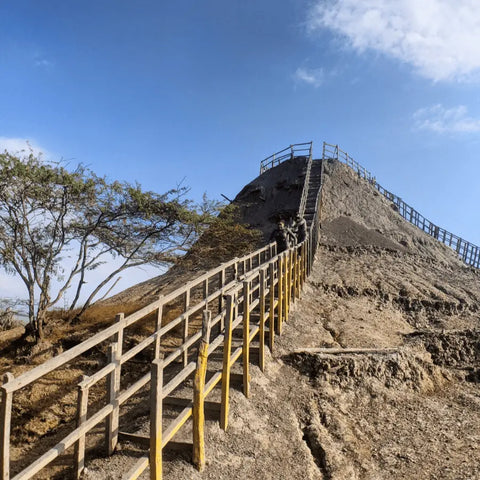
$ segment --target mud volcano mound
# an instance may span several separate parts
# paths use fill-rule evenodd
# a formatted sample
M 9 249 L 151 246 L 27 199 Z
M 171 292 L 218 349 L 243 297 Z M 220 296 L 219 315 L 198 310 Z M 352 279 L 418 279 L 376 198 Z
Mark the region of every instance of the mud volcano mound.
M 207 426 L 207 458 L 211 459 L 203 473 L 199 473 L 181 457 L 166 458 L 165 477 L 179 479 L 297 479 L 326 480 L 480 479 L 480 434 L 479 333 L 480 273 L 464 265 L 452 250 L 436 241 L 401 218 L 393 205 L 347 167 L 335 161 L 325 162 L 321 218 L 321 236 L 313 271 L 267 361 L 264 374 L 254 363 L 251 368 L 251 397 L 246 399 L 239 388 L 231 391 L 231 422 L 226 433 L 214 422 Z M 301 173 L 294 169 L 290 183 L 286 183 L 271 170 L 244 188 L 237 198 L 244 215 L 267 235 L 280 215 L 290 215 L 290 197 L 301 194 Z M 107 466 L 99 462 L 91 464 L 89 478 L 117 478 L 124 465 L 117 455 Z

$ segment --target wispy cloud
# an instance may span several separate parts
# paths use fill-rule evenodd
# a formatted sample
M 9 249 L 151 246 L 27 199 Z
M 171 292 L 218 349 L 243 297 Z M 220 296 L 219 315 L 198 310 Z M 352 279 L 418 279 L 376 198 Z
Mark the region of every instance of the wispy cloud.
M 476 0 L 315 0 L 308 17 L 308 29 L 312 32 L 327 28 L 341 35 L 355 51 L 362 52 L 369 50 L 377 51 L 411 65 L 423 76 L 435 81 L 444 80 L 466 81 L 479 78 L 480 69 L 480 8 Z
M 31 152 L 37 156 L 41 154 L 44 158 L 48 158 L 50 154 L 47 150 L 39 145 L 34 141 L 22 138 L 8 137 L 0 137 L 0 153 L 3 153 L 5 150 L 13 154 L 17 154 L 22 153 L 28 154 Z
M 39 68 L 45 68 L 45 69 L 53 67 L 54 63 L 46 59 L 42 58 L 43 59 L 37 59 L 34 61 L 34 65 Z
M 325 74 L 322 68 L 315 69 L 311 69 L 300 67 L 294 73 L 293 77 L 296 83 L 302 83 L 310 85 L 316 88 L 322 85 L 325 79 Z
M 480 118 L 474 118 L 469 116 L 467 108 L 462 105 L 451 108 L 445 108 L 442 104 L 437 104 L 429 107 L 420 109 L 415 112 L 413 116 L 414 124 L 416 129 L 425 130 L 429 130 L 438 133 L 471 133 L 480 132 Z

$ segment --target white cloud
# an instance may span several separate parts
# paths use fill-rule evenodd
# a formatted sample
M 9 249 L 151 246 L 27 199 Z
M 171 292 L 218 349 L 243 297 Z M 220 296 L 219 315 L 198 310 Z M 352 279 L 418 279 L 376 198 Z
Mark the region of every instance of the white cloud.
M 444 80 L 466 81 L 477 77 L 480 72 L 480 8 L 477 0 L 317 0 L 310 12 L 307 25 L 311 32 L 327 28 L 346 38 L 350 47 L 359 52 L 370 50 L 377 51 L 411 65 L 423 76 L 435 81 Z
M 300 83 L 305 83 L 312 86 L 316 88 L 320 86 L 324 82 L 325 74 L 322 68 L 315 69 L 311 69 L 300 67 L 295 71 L 294 78 L 295 82 Z
M 413 116 L 415 127 L 418 129 L 429 130 L 438 133 L 471 133 L 480 132 L 480 119 L 469 117 L 467 108 L 462 105 L 447 109 L 442 104 L 438 104 L 429 107 L 420 109 L 415 112 Z
M 36 156 L 42 154 L 43 158 L 48 158 L 50 155 L 48 151 L 40 146 L 34 141 L 22 138 L 6 137 L 0 137 L 0 153 L 2 153 L 6 150 L 10 153 L 14 154 L 23 153 L 28 155 L 30 151 Z
M 53 67 L 54 63 L 46 59 L 36 59 L 34 63 L 35 66 L 41 68 L 49 68 Z

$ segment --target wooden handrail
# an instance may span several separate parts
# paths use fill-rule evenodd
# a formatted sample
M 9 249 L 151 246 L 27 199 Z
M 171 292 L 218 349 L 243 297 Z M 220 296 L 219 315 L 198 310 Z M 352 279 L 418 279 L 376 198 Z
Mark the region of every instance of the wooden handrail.
M 74 457 L 76 477 L 80 476 L 84 466 L 85 435 L 102 420 L 107 419 L 106 444 L 109 455 L 114 451 L 119 432 L 119 407 L 149 383 L 156 393 L 151 396 L 161 402 L 195 372 L 197 362 L 189 360 L 188 350 L 199 344 L 202 337 L 201 329 L 192 334 L 188 330 L 188 318 L 218 302 L 220 313 L 208 316 L 212 328 L 220 324 L 220 331 L 210 343 L 207 356 L 225 342 L 226 326 L 232 329 L 243 326 L 243 346 L 235 350 L 223 363 L 229 367 L 243 356 L 244 393 L 249 394 L 249 344 L 261 334 L 260 351 L 264 356 L 265 323 L 269 325 L 269 346 L 273 349 L 273 338 L 277 329 L 275 324 L 287 320 L 290 303 L 295 301 L 302 285 L 302 267 L 300 259 L 306 264 L 309 273 L 318 238 L 318 222 L 315 216 L 304 242 L 278 255 L 274 242 L 251 253 L 222 264 L 128 316 L 118 315 L 116 323 L 79 344 L 16 378 L 7 374 L 1 389 L 3 399 L 0 418 L 0 427 L 3 431 L 1 450 L 2 459 L 0 480 L 7 480 L 10 476 L 9 462 L 11 402 L 13 393 L 57 369 L 105 341 L 111 341 L 108 363 L 90 376 L 83 378 L 78 385 L 77 427 L 55 446 L 15 476 L 13 480 L 25 480 L 31 478 L 72 445 L 76 444 Z M 155 343 L 154 368 L 125 389 L 120 389 L 121 366 Z M 148 316 L 157 311 L 156 331 L 128 350 L 123 352 L 123 337 L 125 329 Z M 193 402 L 163 432 L 158 432 L 154 442 L 157 454 L 149 460 L 157 465 L 150 470 L 161 474 L 158 453 L 192 414 Z M 108 404 L 87 419 L 88 391 L 92 387 L 107 376 Z M 181 325 L 186 329 L 183 343 L 166 357 L 160 360 L 160 341 L 163 336 Z M 162 327 L 163 306 L 183 301 L 183 312 Z M 163 384 L 163 372 L 167 365 L 184 354 L 183 369 Z M 218 383 L 226 381 L 223 369 L 216 372 L 203 386 L 205 398 Z M 308 144 L 308 160 L 311 166 L 312 142 L 290 146 L 287 150 L 293 155 Z M 149 463 L 144 458 L 132 472 L 132 478 L 136 478 Z M 154 407 L 156 426 L 161 425 L 161 406 Z M 304 183 L 304 192 L 308 191 L 308 173 Z M 203 292 L 200 299 L 191 293 L 199 291 Z M 217 282 L 214 291 L 208 291 L 213 282 Z

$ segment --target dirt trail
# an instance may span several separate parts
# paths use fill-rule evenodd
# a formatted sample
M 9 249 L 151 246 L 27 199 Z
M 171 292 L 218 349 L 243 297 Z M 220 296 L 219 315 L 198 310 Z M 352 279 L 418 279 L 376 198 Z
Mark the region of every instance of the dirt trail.
M 239 388 L 233 389 L 230 425 L 227 432 L 221 431 L 214 416 L 207 424 L 207 467 L 201 475 L 190 465 L 188 449 L 181 454 L 165 454 L 165 479 L 199 479 L 379 479 L 480 479 L 480 406 L 479 273 L 463 265 L 453 252 L 403 220 L 390 203 L 343 165 L 331 161 L 326 167 L 323 201 L 321 243 L 312 274 L 280 338 L 263 374 L 256 366 L 252 370 L 252 399 L 245 399 Z M 132 455 L 140 452 L 133 446 L 125 443 L 112 459 L 90 461 L 86 478 L 115 479 L 133 463 Z M 368 347 L 397 349 L 376 354 L 331 355 L 293 352 L 308 347 Z M 148 428 L 139 417 L 137 427 L 146 433 Z M 182 440 L 188 440 L 188 431 L 184 431 Z

